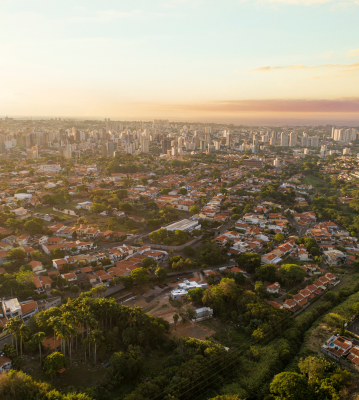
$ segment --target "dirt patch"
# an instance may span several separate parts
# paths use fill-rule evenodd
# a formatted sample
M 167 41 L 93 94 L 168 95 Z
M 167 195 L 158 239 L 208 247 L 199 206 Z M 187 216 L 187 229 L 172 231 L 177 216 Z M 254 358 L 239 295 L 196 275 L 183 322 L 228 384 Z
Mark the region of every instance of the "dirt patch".
M 334 334 L 335 330 L 336 329 L 324 323 L 321 323 L 321 324 L 313 329 L 305 344 L 307 348 L 319 354 L 321 354 L 320 349 L 323 344 Z
M 189 321 L 185 323 L 178 323 L 176 327 L 172 326 L 171 325 L 170 331 L 170 335 L 171 337 L 176 336 L 182 336 L 200 339 L 205 341 L 206 337 L 208 337 L 213 336 L 216 332 L 198 323 L 190 322 Z

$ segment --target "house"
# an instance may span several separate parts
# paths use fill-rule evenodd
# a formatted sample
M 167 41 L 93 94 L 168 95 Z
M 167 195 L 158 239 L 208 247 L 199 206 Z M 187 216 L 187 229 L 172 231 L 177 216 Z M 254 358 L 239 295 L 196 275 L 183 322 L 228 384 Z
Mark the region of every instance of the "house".
M 53 261 L 52 259 L 53 265 L 56 269 L 62 270 L 63 269 L 63 265 L 67 264 L 69 262 L 65 259 L 54 259 Z
M 59 296 L 49 299 L 41 300 L 37 301 L 39 311 L 47 310 L 52 307 L 60 307 L 61 305 L 61 297 Z
M 277 255 L 272 252 L 266 254 L 261 257 L 261 262 L 265 264 L 277 264 L 283 260 Z
M 293 299 L 286 299 L 283 304 L 283 308 L 288 309 L 290 311 L 296 311 L 297 307 L 297 304 L 295 300 Z
M 10 250 L 12 247 L 12 245 L 8 243 L 2 242 L 0 240 L 0 250 L 3 251 Z
M 2 355 L 0 355 L 0 373 L 4 372 L 8 372 L 11 368 L 12 364 L 12 361 L 8 358 Z
M 51 288 L 52 279 L 48 276 L 36 276 L 38 275 L 34 276 L 34 283 L 38 292 L 43 292 L 47 290 L 50 290 Z
M 112 275 L 107 273 L 107 272 L 103 270 L 99 270 L 95 272 L 94 271 L 94 275 L 96 275 L 98 279 L 99 279 L 101 283 L 106 283 L 110 281 L 112 279 Z
M 149 250 L 142 253 L 145 257 L 153 258 L 155 261 L 160 262 L 166 257 L 168 253 L 164 251 L 161 251 Z
M 328 264 L 333 264 L 331 265 L 335 266 L 339 265 L 343 263 L 346 257 L 345 254 L 338 250 L 330 250 L 328 251 L 324 251 L 324 256 L 326 259 Z
M 268 293 L 279 293 L 281 287 L 279 283 L 277 282 L 276 282 L 271 285 L 267 286 L 267 288 L 266 289 Z
M 9 318 L 21 317 L 22 315 L 21 307 L 16 297 L 15 299 L 6 300 L 2 302 L 2 305 L 3 315 Z
M 203 308 L 196 309 L 195 312 L 195 320 L 199 319 L 200 318 L 212 317 L 213 315 L 213 309 L 212 309 L 208 307 L 201 307 Z
M 299 250 L 298 252 L 298 256 L 301 262 L 302 261 L 308 261 L 309 259 L 309 255 L 307 251 L 303 250 Z
M 359 347 L 357 346 L 355 346 L 350 349 L 350 352 L 347 358 L 348 360 L 352 361 L 352 363 L 358 366 L 359 364 Z
M 36 274 L 40 274 L 44 272 L 46 272 L 46 270 L 41 262 L 37 261 L 32 261 L 28 263 L 32 268 L 32 271 Z
M 71 272 L 63 274 L 60 275 L 68 281 L 68 284 L 72 284 L 76 282 L 77 281 L 77 277 L 75 273 Z
M 353 343 L 347 338 L 343 336 L 337 336 L 333 335 L 326 343 L 325 349 L 327 350 L 326 353 L 330 356 L 338 360 L 340 359 L 340 357 L 348 355 L 353 346 Z
M 30 235 L 26 234 L 22 234 L 24 235 L 19 236 L 17 239 L 18 244 L 21 246 L 23 246 L 27 244 L 30 238 Z
M 276 308 L 283 309 L 283 306 L 278 303 L 274 301 L 268 301 L 268 304 L 272 305 L 275 309 Z
M 33 316 L 39 312 L 37 302 L 35 301 L 29 301 L 31 302 L 23 303 L 21 305 L 22 319 L 25 321 L 29 319 Z
M 0 265 L 2 265 L 6 262 L 8 261 L 7 258 L 7 257 L 9 253 L 8 251 L 0 250 Z

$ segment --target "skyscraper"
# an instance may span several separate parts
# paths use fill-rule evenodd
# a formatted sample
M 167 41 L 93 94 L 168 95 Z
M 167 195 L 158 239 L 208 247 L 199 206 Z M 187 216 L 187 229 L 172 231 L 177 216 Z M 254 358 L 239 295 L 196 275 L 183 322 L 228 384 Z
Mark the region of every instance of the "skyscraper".
M 297 133 L 295 132 L 291 132 L 290 135 L 289 146 L 291 147 L 295 147 L 297 143 Z
M 319 145 L 319 138 L 317 136 L 313 136 L 312 138 L 311 136 L 311 146 L 314 147 L 318 147 Z
M 287 147 L 288 145 L 288 134 L 284 132 L 282 132 L 281 135 L 281 144 L 279 144 L 283 147 Z

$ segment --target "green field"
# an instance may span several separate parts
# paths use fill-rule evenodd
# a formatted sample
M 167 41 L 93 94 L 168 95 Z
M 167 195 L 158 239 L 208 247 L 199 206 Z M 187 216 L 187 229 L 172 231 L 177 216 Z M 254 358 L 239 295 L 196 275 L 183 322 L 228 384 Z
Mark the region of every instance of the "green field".
M 306 185 L 312 185 L 316 190 L 322 181 L 318 178 L 313 176 L 306 176 L 302 179 L 302 183 Z

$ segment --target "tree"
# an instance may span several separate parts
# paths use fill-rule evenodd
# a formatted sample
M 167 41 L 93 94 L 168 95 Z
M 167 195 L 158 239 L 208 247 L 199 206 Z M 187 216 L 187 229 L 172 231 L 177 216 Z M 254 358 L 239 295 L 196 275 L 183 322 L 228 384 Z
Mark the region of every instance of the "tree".
M 85 217 L 79 217 L 76 223 L 77 227 L 78 226 L 82 224 L 86 224 L 87 221 L 86 221 Z
M 19 272 L 16 274 L 16 278 L 17 282 L 22 283 L 30 284 L 33 283 L 34 279 L 34 274 L 31 269 L 31 271 L 27 271 Z
M 200 211 L 200 207 L 198 205 L 195 205 L 191 206 L 189 211 L 193 214 L 198 214 Z
M 285 238 L 284 234 L 278 232 L 274 237 L 274 240 L 278 242 L 280 242 L 284 241 Z
M 10 229 L 15 230 L 22 225 L 22 222 L 13 218 L 8 218 L 5 223 Z
M 186 314 L 189 319 L 189 320 L 193 320 L 196 316 L 196 314 L 195 310 L 191 307 L 187 307 L 186 312 Z
M 185 188 L 181 188 L 178 190 L 178 194 L 182 195 L 186 195 L 187 193 L 187 189 Z
M 13 260 L 22 260 L 26 258 L 26 254 L 24 250 L 20 248 L 13 248 L 15 249 L 11 249 L 8 254 L 8 259 Z
M 196 250 L 191 246 L 185 246 L 183 249 L 183 254 L 184 252 L 185 256 L 190 257 L 194 257 L 196 254 Z
M 167 277 L 167 274 L 165 270 L 159 265 L 157 265 L 157 267 L 155 271 L 155 274 L 158 279 L 158 280 L 160 283 L 164 281 Z
M 178 314 L 174 314 L 173 317 L 175 328 L 176 330 L 176 326 L 177 324 L 179 319 L 179 315 Z
M 42 360 L 41 349 L 42 345 L 44 342 L 46 338 L 46 334 L 43 332 L 38 332 L 33 336 L 33 340 L 36 342 L 38 342 L 39 346 L 40 364 L 40 368 L 42 365 Z
M 266 286 L 263 282 L 259 281 L 258 281 L 256 282 L 255 283 L 255 287 L 254 291 L 260 296 L 265 296 L 267 292 L 266 291 Z
M 143 359 L 141 356 L 141 350 L 139 346 L 128 345 L 127 352 L 117 352 L 112 355 L 111 360 L 110 370 L 111 374 L 117 381 L 119 377 L 121 377 L 132 379 L 137 376 L 140 372 L 143 366 Z
M 24 224 L 25 229 L 31 234 L 33 235 L 35 234 L 39 234 L 43 233 L 43 228 L 42 224 L 37 221 L 33 219 L 31 219 Z
M 38 250 L 33 250 L 35 251 L 31 252 L 31 258 L 35 260 L 41 260 L 43 256 L 43 254 Z
M 70 292 L 75 294 L 79 293 L 80 290 L 78 286 L 76 284 L 72 286 L 71 285 Z
M 276 274 L 277 268 L 275 265 L 271 264 L 264 264 L 266 265 L 262 265 L 256 269 L 255 275 L 258 280 L 265 281 L 274 282 L 276 279 Z
M 16 317 L 8 320 L 5 327 L 8 332 L 12 335 L 12 345 L 13 343 L 13 338 L 15 335 L 16 350 L 18 356 L 18 351 L 17 336 L 19 332 L 20 326 L 21 326 L 23 322 L 21 318 L 20 317 Z
M 239 255 L 237 260 L 239 267 L 244 269 L 249 273 L 253 274 L 256 270 L 256 268 L 260 267 L 261 263 L 261 257 L 259 254 L 255 253 L 244 253 Z
M 149 257 L 147 257 L 143 259 L 142 258 L 141 263 L 143 268 L 150 269 L 154 268 L 156 266 L 156 262 L 153 258 Z
M 26 188 L 20 188 L 16 190 L 15 194 L 26 193 L 28 193 Z
M 352 307 L 352 309 L 355 315 L 359 315 L 359 302 L 355 303 L 354 303 Z
M 314 394 L 311 388 L 308 384 L 307 380 L 304 376 L 297 373 L 291 372 L 283 372 L 275 376 L 270 386 L 271 393 L 277 396 L 276 399 L 281 400 L 309 400 L 314 399 Z
M 295 264 L 285 264 L 280 267 L 279 272 L 280 279 L 282 280 L 284 284 L 290 286 L 294 284 L 303 280 L 306 275 L 306 271 L 304 270 L 299 266 Z
M 324 376 L 326 368 L 326 363 L 327 363 L 324 358 L 321 358 L 309 356 L 304 359 L 300 359 L 298 366 L 301 373 L 307 376 L 310 383 L 316 380 L 321 380 Z
M 46 357 L 44 364 L 44 369 L 46 374 L 50 376 L 52 378 L 56 375 L 57 371 L 62 368 L 67 366 L 68 364 L 66 357 L 61 353 L 59 352 L 54 352 L 52 353 Z
M 96 365 L 96 356 L 97 344 L 104 340 L 104 338 L 102 333 L 103 332 L 99 330 L 95 330 L 91 332 L 91 340 L 93 341 L 94 345 L 94 361 Z
M 149 279 L 148 271 L 145 268 L 141 267 L 139 268 L 137 268 L 131 271 L 131 276 L 138 285 L 140 286 L 145 284 L 148 283 Z
M 101 203 L 92 203 L 91 207 L 90 208 L 91 212 L 96 213 L 100 213 L 106 210 L 106 205 L 105 205 Z
M 64 257 L 64 251 L 59 248 L 56 248 L 50 251 L 51 257 L 53 259 L 59 259 Z
M 23 323 L 22 324 L 19 329 L 20 342 L 21 356 L 22 358 L 22 347 L 23 341 L 29 337 L 31 333 L 31 331 L 29 327 Z

